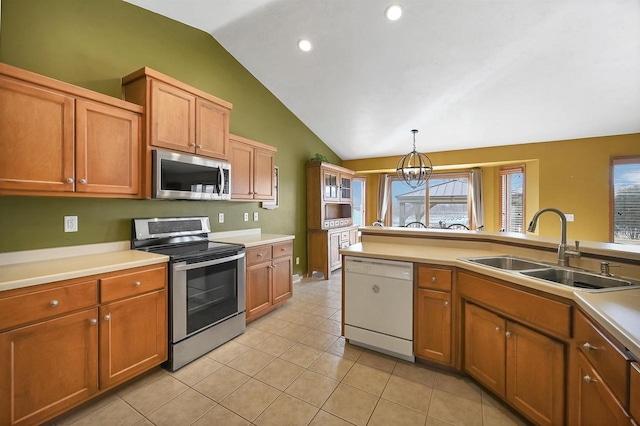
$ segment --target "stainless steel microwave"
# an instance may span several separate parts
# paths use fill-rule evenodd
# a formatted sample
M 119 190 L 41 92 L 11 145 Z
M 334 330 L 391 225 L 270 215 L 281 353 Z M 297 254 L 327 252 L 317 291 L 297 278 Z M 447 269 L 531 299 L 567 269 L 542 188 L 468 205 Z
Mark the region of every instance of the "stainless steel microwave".
M 202 157 L 160 150 L 152 150 L 153 169 L 152 190 L 152 198 L 167 199 L 210 200 L 229 200 L 231 196 L 231 167 L 230 163 Z

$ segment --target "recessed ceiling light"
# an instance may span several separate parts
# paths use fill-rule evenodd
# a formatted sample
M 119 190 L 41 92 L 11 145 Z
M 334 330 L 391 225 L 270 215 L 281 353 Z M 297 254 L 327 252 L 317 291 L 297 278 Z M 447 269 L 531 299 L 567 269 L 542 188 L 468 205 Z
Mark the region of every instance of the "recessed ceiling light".
M 402 14 L 402 10 L 401 6 L 396 4 L 391 4 L 393 5 L 388 6 L 385 11 L 385 14 L 388 19 L 392 21 L 398 20 L 401 16 Z
M 302 51 L 307 52 L 311 50 L 312 50 L 312 45 L 310 41 L 305 39 L 302 39 L 298 41 L 298 46 Z

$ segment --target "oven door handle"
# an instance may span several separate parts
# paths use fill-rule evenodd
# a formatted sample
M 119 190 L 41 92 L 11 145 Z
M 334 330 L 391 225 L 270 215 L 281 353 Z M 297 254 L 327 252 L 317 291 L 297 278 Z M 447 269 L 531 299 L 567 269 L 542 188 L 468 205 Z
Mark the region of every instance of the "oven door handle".
M 245 253 L 236 255 L 202 262 L 190 264 L 182 263 L 184 264 L 178 264 L 174 265 L 175 271 L 185 271 L 204 267 L 208 266 L 221 264 L 234 261 L 245 257 Z

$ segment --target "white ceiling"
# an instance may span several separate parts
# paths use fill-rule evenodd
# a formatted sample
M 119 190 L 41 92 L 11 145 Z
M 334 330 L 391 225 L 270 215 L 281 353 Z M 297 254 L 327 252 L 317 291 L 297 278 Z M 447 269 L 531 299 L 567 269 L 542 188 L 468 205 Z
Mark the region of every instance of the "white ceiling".
M 430 152 L 640 132 L 640 0 L 152 0 L 125 0 L 209 33 L 336 153 L 344 160 L 404 154 L 411 150 L 411 128 L 419 129 L 416 142 L 418 151 Z M 402 19 L 391 23 L 384 16 L 385 7 L 394 2 L 404 7 Z M 307 54 L 297 48 L 298 39 L 309 38 L 315 47 Z

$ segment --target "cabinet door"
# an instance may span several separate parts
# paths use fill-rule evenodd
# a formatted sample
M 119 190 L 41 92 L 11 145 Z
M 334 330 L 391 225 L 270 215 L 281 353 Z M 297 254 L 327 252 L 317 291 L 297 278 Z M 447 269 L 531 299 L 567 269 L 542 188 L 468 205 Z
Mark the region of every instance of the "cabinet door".
M 417 313 L 415 329 L 415 355 L 421 357 L 448 364 L 451 363 L 451 294 L 446 292 L 418 289 L 417 292 Z
M 254 199 L 265 200 L 275 200 L 274 187 L 274 168 L 275 166 L 274 153 L 271 151 L 259 149 L 255 149 L 254 166 L 254 173 L 253 177 L 254 181 L 253 185 L 254 191 Z
M 0 334 L 0 425 L 28 425 L 37 424 L 76 405 L 97 392 L 98 388 L 98 342 L 97 309 L 91 309 Z
M 0 191 L 6 190 L 61 192 L 70 192 L 74 190 L 74 98 L 14 80 L 0 77 Z
M 506 335 L 507 339 L 506 374 L 506 397 L 518 410 L 539 425 L 564 424 L 565 364 L 565 345 L 523 326 L 508 321 Z
M 323 170 L 322 174 L 323 178 L 323 199 L 326 201 L 338 201 L 339 199 L 338 186 L 339 188 L 338 179 L 338 174 L 335 172 Z
M 330 270 L 338 269 L 341 265 L 341 256 L 339 252 L 341 245 L 341 235 L 339 231 L 337 232 L 329 232 L 329 262 Z
M 614 395 L 582 353 L 576 352 L 576 367 L 571 375 L 570 379 L 575 385 L 577 392 L 573 406 L 574 412 L 574 421 L 581 426 L 622 425 L 630 425 L 629 419 L 625 414 Z
M 140 296 L 111 303 L 100 307 L 100 389 L 111 387 L 137 375 L 150 368 L 164 362 L 167 358 L 168 333 L 167 316 L 167 303 L 165 291 L 158 291 Z
M 229 110 L 209 101 L 198 98 L 196 101 L 196 153 L 204 156 L 227 160 L 229 156 L 229 140 L 228 136 L 229 130 Z
M 505 396 L 505 328 L 506 324 L 505 320 L 494 314 L 473 304 L 465 303 L 465 332 L 464 367 L 467 372 L 500 396 Z
M 286 300 L 292 296 L 293 285 L 292 270 L 292 257 L 284 257 L 282 258 L 277 258 L 272 261 L 272 270 L 273 304 L 277 304 Z
M 149 143 L 153 146 L 166 148 L 174 150 L 193 153 L 195 149 L 195 106 L 196 100 L 195 96 L 167 84 L 151 80 L 151 106 L 148 111 L 151 115 L 150 131 L 151 135 Z
M 358 229 L 356 228 L 354 228 L 349 230 L 349 245 L 352 245 L 358 243 Z
M 231 176 L 231 199 L 248 199 L 250 200 L 254 198 L 253 178 L 254 168 L 254 149 L 247 145 L 230 141 L 229 145 L 230 149 Z
M 141 117 L 135 113 L 111 106 L 78 100 L 76 104 L 76 191 L 86 193 L 103 193 L 129 195 L 135 195 L 139 193 L 140 185 L 140 144 L 141 138 L 140 127 Z
M 344 175 L 340 174 L 340 201 L 350 201 L 352 198 L 352 177 L 349 175 Z
M 246 313 L 247 319 L 254 317 L 270 309 L 272 298 L 272 286 L 270 280 L 270 262 L 247 267 L 246 284 Z

